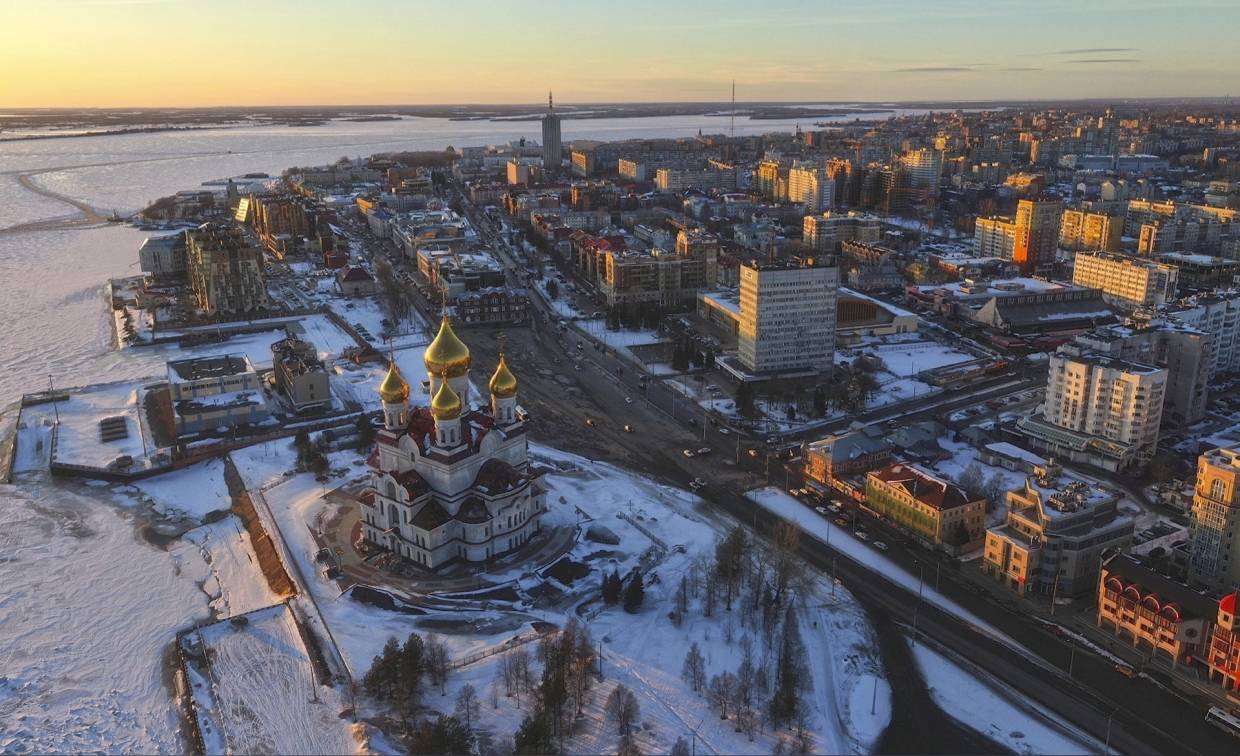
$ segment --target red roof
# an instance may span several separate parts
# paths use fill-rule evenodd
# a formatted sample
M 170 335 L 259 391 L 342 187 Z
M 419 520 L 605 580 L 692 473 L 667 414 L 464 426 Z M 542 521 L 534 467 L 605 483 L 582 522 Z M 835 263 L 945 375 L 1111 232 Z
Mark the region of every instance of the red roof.
M 956 508 L 978 500 L 967 493 L 960 487 L 932 475 L 906 463 L 894 463 L 869 474 L 883 482 L 901 487 L 920 502 L 940 510 Z
M 1220 611 L 1234 616 L 1236 614 L 1237 600 L 1237 593 L 1235 592 L 1223 597 L 1220 601 L 1219 606 Z

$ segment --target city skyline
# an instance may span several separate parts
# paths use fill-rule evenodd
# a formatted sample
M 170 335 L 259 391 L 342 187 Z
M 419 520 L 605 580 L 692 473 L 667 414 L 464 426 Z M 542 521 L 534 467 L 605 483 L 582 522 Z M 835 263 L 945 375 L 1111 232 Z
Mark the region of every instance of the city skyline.
M 8 71 L 0 91 L 0 107 L 161 107 L 535 103 L 553 86 L 561 103 L 723 101 L 733 79 L 741 101 L 860 102 L 939 100 L 1213 97 L 1231 95 L 1228 72 L 1240 64 L 1240 53 L 1227 37 L 1240 21 L 1240 7 L 1209 0 L 1187 4 L 1097 2 L 1090 5 L 995 3 L 981 9 L 953 1 L 930 8 L 901 0 L 863 7 L 784 0 L 757 9 L 746 3 L 722 2 L 707 15 L 691 7 L 637 0 L 621 9 L 595 4 L 568 15 L 556 3 L 538 3 L 518 17 L 493 0 L 451 4 L 436 0 L 413 7 L 382 0 L 347 9 L 336 4 L 276 2 L 253 8 L 231 0 L 205 5 L 179 0 L 56 0 L 38 5 L 9 4 L 0 38 L 0 70 Z M 184 59 L 187 50 L 196 50 L 192 65 L 150 66 L 151 60 Z

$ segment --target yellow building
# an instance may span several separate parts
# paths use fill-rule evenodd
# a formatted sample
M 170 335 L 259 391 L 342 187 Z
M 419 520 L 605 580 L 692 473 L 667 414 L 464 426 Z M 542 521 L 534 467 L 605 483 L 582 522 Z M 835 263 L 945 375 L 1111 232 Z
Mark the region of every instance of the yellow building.
M 957 486 L 908 463 L 896 463 L 871 472 L 867 476 L 866 505 L 897 525 L 907 529 L 923 539 L 954 554 L 962 554 L 982 546 L 985 533 L 984 520 L 986 499 L 982 497 L 976 497 Z

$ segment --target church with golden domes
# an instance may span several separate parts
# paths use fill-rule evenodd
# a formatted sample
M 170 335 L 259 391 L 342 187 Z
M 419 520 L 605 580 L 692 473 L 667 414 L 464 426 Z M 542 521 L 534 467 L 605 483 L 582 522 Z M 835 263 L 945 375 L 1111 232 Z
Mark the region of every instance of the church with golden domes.
M 362 538 L 368 545 L 386 550 L 431 571 L 457 561 L 480 563 L 518 549 L 540 531 L 540 519 L 545 509 L 545 489 L 529 470 L 525 415 L 517 405 L 517 379 L 507 365 L 503 351 L 488 385 L 489 407 L 476 409 L 468 406 L 470 350 L 456 335 L 445 313 L 437 335 L 423 354 L 432 396 L 429 407 L 409 407 L 409 386 L 393 360 L 379 389 L 384 423 L 368 461 L 371 483 L 359 498 L 362 516 Z

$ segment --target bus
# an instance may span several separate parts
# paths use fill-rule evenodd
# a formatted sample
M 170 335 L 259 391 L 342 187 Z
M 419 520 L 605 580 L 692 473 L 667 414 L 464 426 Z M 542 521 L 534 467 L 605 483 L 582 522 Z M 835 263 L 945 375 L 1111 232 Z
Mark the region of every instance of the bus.
M 1205 718 L 1206 722 L 1220 728 L 1234 737 L 1240 738 L 1240 717 L 1237 716 L 1219 707 L 1211 707 Z

